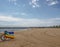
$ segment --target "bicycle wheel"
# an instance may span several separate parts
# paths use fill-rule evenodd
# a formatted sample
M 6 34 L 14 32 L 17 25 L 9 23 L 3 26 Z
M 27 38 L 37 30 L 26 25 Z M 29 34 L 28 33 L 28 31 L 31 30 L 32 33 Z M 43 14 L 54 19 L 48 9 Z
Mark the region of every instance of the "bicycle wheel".
M 1 40 L 3 41 L 7 40 L 6 39 L 4 35 L 1 35 Z

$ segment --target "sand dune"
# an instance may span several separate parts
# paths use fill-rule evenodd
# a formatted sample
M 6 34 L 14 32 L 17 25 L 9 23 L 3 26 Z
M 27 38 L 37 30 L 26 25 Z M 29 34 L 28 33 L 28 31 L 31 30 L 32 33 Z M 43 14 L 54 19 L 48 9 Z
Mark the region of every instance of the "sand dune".
M 20 31 L 17 32 L 16 30 L 15 35 L 16 38 L 13 40 L 8 41 L 0 42 L 0 47 L 60 47 L 60 28 L 33 28 L 31 29 Z

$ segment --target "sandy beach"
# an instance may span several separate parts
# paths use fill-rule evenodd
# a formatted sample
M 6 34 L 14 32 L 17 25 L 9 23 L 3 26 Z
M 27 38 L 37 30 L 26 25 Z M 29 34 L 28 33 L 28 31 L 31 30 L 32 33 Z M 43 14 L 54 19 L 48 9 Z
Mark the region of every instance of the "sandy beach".
M 15 31 L 15 39 L 14 40 L 6 41 L 1 41 L 0 43 L 0 47 L 60 47 L 60 28 L 30 28 L 32 29 L 18 31 Z

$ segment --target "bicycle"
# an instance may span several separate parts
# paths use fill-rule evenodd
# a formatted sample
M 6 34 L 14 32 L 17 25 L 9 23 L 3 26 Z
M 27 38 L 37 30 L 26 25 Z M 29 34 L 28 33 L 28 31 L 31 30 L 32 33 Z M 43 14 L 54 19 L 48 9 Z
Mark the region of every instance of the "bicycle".
M 1 32 L 0 37 L 0 38 L 2 41 L 14 39 L 15 38 L 14 33 L 15 32 L 10 32 L 6 31 L 2 34 Z

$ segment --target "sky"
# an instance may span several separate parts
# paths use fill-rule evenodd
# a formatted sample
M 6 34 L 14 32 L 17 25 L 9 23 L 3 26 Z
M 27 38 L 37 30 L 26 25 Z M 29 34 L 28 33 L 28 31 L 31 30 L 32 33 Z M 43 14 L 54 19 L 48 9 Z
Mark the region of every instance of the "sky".
M 60 25 L 60 0 L 0 0 L 0 27 L 36 27 L 47 26 Z

